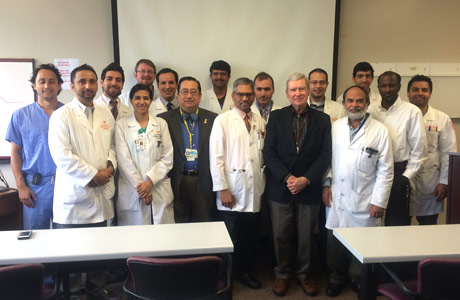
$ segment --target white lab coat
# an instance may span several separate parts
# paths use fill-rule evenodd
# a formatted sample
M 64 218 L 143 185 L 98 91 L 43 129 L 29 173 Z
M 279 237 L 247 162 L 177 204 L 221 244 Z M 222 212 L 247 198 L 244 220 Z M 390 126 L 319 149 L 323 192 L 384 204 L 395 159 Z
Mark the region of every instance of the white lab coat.
M 324 113 L 328 114 L 330 116 L 331 122 L 333 122 L 339 119 L 344 117 L 346 115 L 345 110 L 342 104 L 332 100 L 326 99 L 324 105 Z M 308 99 L 308 105 L 312 104 L 311 103 L 310 96 Z
M 167 124 L 163 119 L 150 115 L 146 133 L 139 135 L 138 131 L 140 127 L 133 113 L 129 118 L 122 119 L 117 122 L 115 135 L 117 155 L 119 160 L 119 165 L 120 175 L 118 184 L 118 197 L 117 208 L 119 225 L 134 225 L 151 224 L 151 216 L 153 216 L 153 224 L 174 223 L 173 206 L 173 194 L 168 173 L 171 169 L 173 164 L 173 148 Z M 147 178 L 151 179 L 153 186 L 151 191 L 153 196 L 152 205 L 145 205 L 143 199 L 139 198 L 136 187 L 139 183 L 144 182 Z M 141 135 L 144 142 L 144 148 L 137 149 L 135 142 Z
M 436 202 L 436 198 L 433 194 L 435 187 L 439 184 L 448 184 L 448 157 L 447 152 L 457 152 L 455 132 L 451 121 L 448 115 L 430 106 L 423 117 L 427 139 L 427 152 L 421 168 L 415 176 L 412 182 L 413 188 L 411 191 L 410 216 L 421 216 L 437 214 L 441 213 L 444 209 L 444 201 Z
M 260 116 L 261 116 L 260 112 L 256 104 L 256 102 L 255 100 L 251 107 L 251 109 L 252 113 L 256 114 Z M 269 114 L 266 122 L 265 122 L 267 125 L 271 112 L 272 112 L 276 110 L 282 108 L 273 103 L 272 106 L 272 108 Z
M 386 208 L 390 194 L 393 178 L 393 158 L 390 138 L 386 126 L 375 120 L 370 115 L 350 143 L 350 132 L 347 117 L 338 120 L 332 124 L 332 181 L 331 188 L 333 201 L 330 208 L 326 208 L 327 221 L 325 226 L 330 229 L 345 227 L 368 227 L 381 225 L 382 218 L 369 217 L 370 204 Z M 379 151 L 378 153 L 370 156 L 364 149 L 369 148 Z
M 120 98 L 118 98 L 119 103 L 118 107 L 118 111 L 117 120 L 125 117 L 129 117 L 132 113 L 133 112 L 131 108 L 130 108 L 124 104 L 122 102 Z M 95 100 L 94 99 L 94 104 L 102 107 L 108 109 L 111 114 L 109 103 L 108 105 L 108 103 L 104 101 L 102 94 L 100 97 Z
M 85 224 L 102 222 L 113 218 L 114 212 L 112 197 L 115 191 L 113 176 L 108 183 L 102 186 L 94 187 L 89 187 L 88 184 L 99 170 L 107 167 L 107 161 L 111 161 L 115 169 L 117 167 L 115 150 L 114 133 L 115 122 L 110 112 L 96 105 L 93 114 L 93 127 L 90 123 L 78 99 L 74 97 L 72 101 L 54 112 L 50 119 L 49 133 L 48 137 L 51 155 L 57 167 L 53 208 L 53 222 L 64 224 Z
M 160 99 L 161 98 L 156 98 L 158 99 L 153 100 L 149 108 L 149 114 L 155 116 L 155 117 L 159 114 L 167 111 L 167 109 L 163 104 Z
M 213 191 L 220 191 L 228 188 L 235 199 L 235 205 L 232 210 L 223 206 L 220 197 L 220 192 L 217 192 L 217 197 L 216 202 L 218 210 L 228 210 L 242 212 L 260 212 L 260 200 L 265 188 L 265 176 L 263 172 L 263 158 L 262 151 L 264 143 L 265 131 L 265 121 L 259 116 L 252 113 L 252 119 L 251 130 L 249 134 L 243 119 L 235 108 L 230 111 L 224 113 L 218 116 L 214 122 L 210 137 L 210 169 L 213 181 Z
M 218 100 L 213 88 L 211 88 L 203 92 L 202 99 L 201 99 L 199 107 L 214 112 L 218 114 L 220 114 L 227 111 L 232 109 L 234 106 L 231 94 L 232 94 L 232 89 L 228 86 L 226 96 L 223 107 L 221 108 Z

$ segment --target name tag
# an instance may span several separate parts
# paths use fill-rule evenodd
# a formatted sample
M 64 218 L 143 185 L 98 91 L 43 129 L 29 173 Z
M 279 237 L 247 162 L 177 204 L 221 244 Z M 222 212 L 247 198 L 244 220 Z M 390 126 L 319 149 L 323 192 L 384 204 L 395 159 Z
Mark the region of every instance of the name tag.
M 189 161 L 193 161 L 198 158 L 198 153 L 197 149 L 192 149 L 186 148 L 185 151 L 185 156 L 188 162 Z

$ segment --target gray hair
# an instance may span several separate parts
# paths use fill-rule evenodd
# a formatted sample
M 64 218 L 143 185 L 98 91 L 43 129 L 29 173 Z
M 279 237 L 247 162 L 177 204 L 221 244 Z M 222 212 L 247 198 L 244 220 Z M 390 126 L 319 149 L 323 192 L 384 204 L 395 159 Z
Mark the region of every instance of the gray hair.
M 305 79 L 305 80 L 308 86 L 308 80 L 304 73 L 295 72 L 290 75 L 289 76 L 286 82 L 286 90 L 288 87 L 288 83 L 291 81 L 295 81 L 303 79 Z
M 244 77 L 241 77 L 237 79 L 233 82 L 233 92 L 236 92 L 238 86 L 241 85 L 250 85 L 252 90 L 254 91 L 254 82 L 248 78 Z

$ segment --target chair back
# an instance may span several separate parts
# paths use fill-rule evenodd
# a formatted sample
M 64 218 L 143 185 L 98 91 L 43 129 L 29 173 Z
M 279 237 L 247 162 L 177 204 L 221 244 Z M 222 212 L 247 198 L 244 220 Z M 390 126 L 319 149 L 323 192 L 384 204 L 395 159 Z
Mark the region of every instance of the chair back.
M 418 265 L 418 281 L 417 292 L 426 297 L 432 297 L 436 299 L 460 299 L 460 259 L 450 259 L 428 258 L 420 261 Z
M 197 299 L 211 295 L 215 295 L 218 291 L 218 275 L 223 265 L 222 259 L 215 256 L 200 256 L 202 257 L 182 258 L 162 258 L 132 257 L 128 258 L 127 263 L 131 279 L 131 288 L 134 295 L 147 299 Z
M 42 264 L 21 264 L 19 265 L 14 265 L 0 268 L 0 299 L 31 300 L 38 300 L 42 299 L 43 287 L 43 280 L 45 269 Z

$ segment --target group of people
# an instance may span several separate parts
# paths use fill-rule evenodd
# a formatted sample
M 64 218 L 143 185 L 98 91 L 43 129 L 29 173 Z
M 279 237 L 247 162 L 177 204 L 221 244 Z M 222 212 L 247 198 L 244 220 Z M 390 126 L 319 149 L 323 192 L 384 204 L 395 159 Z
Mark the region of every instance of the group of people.
M 223 60 L 215 61 L 210 66 L 211 89 L 202 92 L 200 82 L 191 76 L 179 77 L 176 71 L 166 67 L 157 72 L 152 60 L 142 59 L 136 63 L 134 75 L 138 83 L 127 93 L 122 93 L 125 77 L 122 67 L 112 62 L 102 71 L 100 81 L 103 93 L 97 100 L 98 76 L 91 66 L 83 64 L 71 72 L 71 88 L 76 96 L 64 106 L 57 98 L 63 82 L 58 70 L 51 64 L 43 64 L 35 69 L 30 80 L 38 101 L 13 113 L 6 137 L 11 143 L 11 165 L 21 201 L 24 205 L 24 229 L 41 229 L 62 228 L 195 222 L 224 220 L 234 245 L 233 277 L 250 288 L 259 289 L 261 285 L 251 272 L 262 208 L 268 205 L 276 260 L 273 294 L 285 296 L 293 275 L 297 279 L 306 295 L 316 296 L 318 288 L 311 273 L 311 253 L 314 233 L 318 229 L 327 249 L 327 263 L 332 270 L 326 292 L 329 297 L 337 296 L 351 277 L 355 282 L 359 277 L 358 262 L 331 234 L 333 228 L 374 226 L 387 225 L 410 225 L 412 215 L 421 224 L 436 224 L 447 190 L 448 152 L 457 151 L 455 134 L 450 117 L 428 105 L 433 90 L 431 78 L 421 75 L 414 76 L 406 87 L 410 104 L 400 98 L 401 78 L 396 72 L 386 71 L 378 77 L 378 94 L 370 90 L 375 71 L 368 62 L 360 62 L 353 68 L 352 85 L 335 101 L 325 98 L 329 74 L 319 67 L 308 74 L 293 73 L 286 80 L 286 95 L 291 105 L 281 108 L 273 101 L 274 79 L 263 71 L 252 80 L 244 77 L 236 79 L 230 88 L 231 66 Z M 103 288 L 100 272 L 87 275 L 87 292 L 98 294 Z

